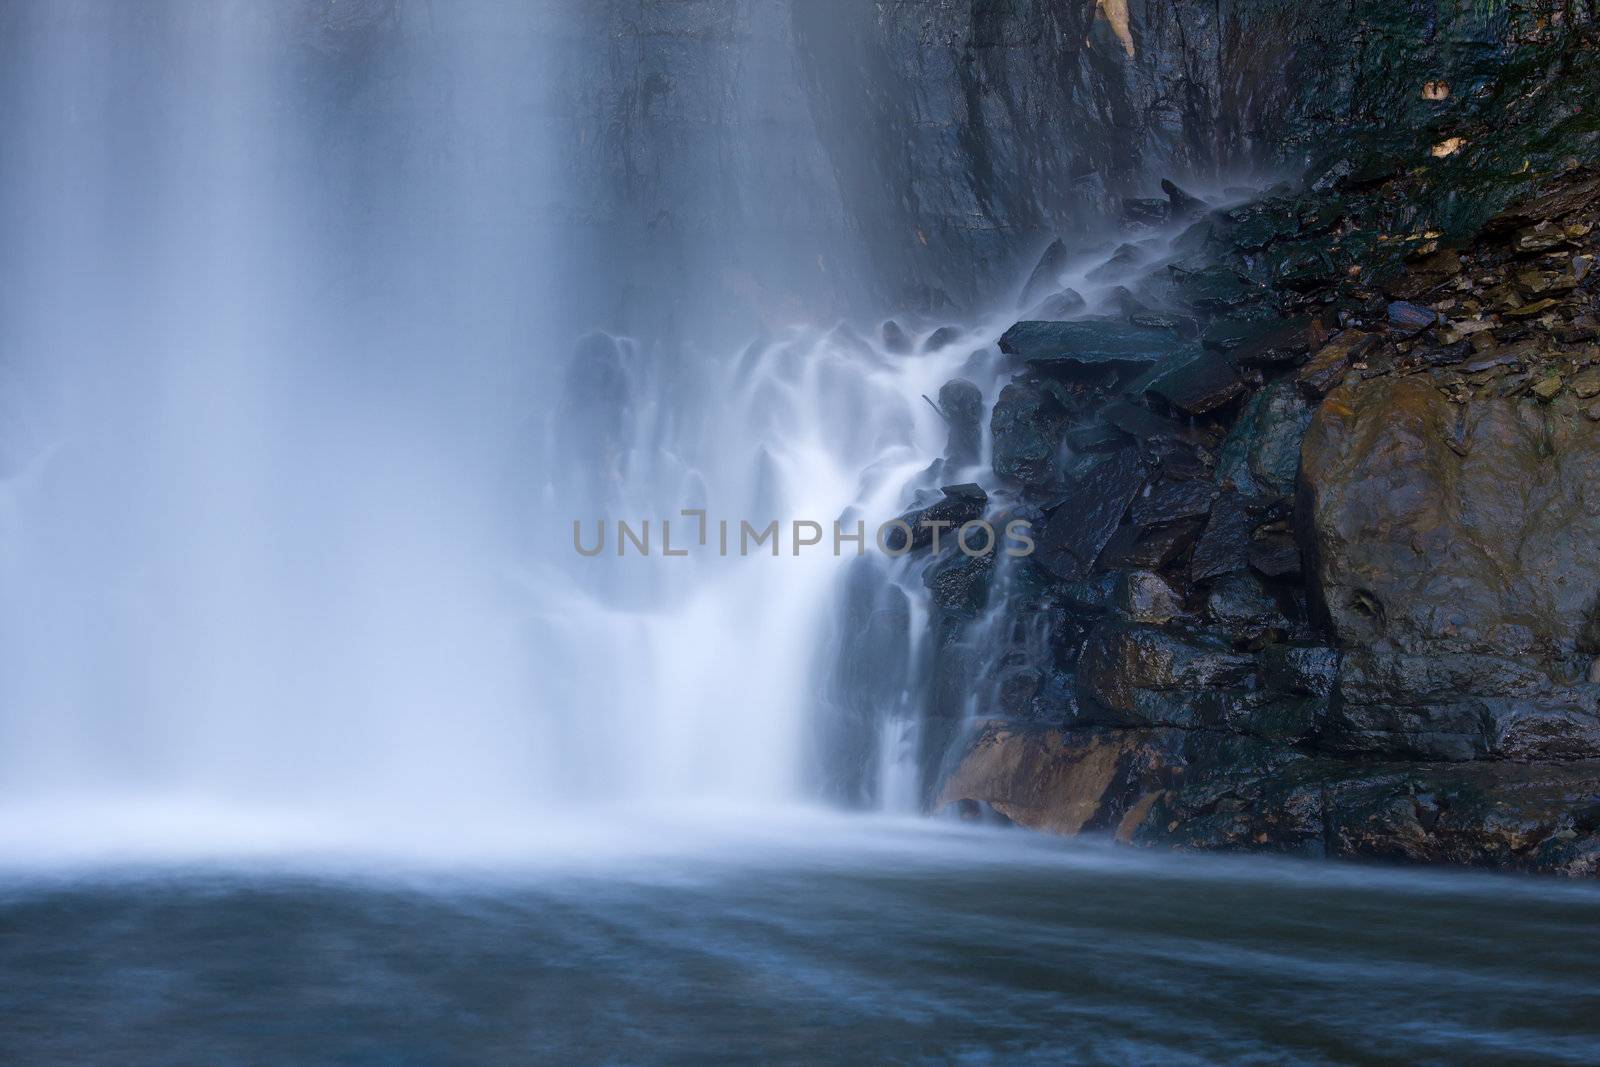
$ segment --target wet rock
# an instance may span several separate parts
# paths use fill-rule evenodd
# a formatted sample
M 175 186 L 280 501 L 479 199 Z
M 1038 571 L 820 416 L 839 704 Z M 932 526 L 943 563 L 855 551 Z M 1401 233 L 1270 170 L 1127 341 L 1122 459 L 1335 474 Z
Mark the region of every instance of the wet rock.
M 1183 695 L 1244 685 L 1255 673 L 1254 659 L 1232 651 L 1219 641 L 1198 635 L 1184 636 L 1169 629 L 1104 620 L 1090 634 L 1077 669 L 1077 695 L 1083 710 L 1095 709 L 1094 721 L 1129 726 L 1172 725 L 1205 726 L 1206 713 L 1220 707 L 1189 699 Z
M 1280 852 L 1301 855 L 1507 868 L 1589 878 L 1600 872 L 1600 841 L 1593 812 L 1600 792 L 1600 761 L 1536 765 L 1501 763 L 1375 762 L 1304 756 L 1279 744 L 1203 730 L 1156 728 L 1134 730 L 1091 726 L 1066 729 L 996 724 L 978 733 L 943 789 L 942 801 L 982 800 L 1022 826 L 1063 834 L 1104 833 L 1140 846 Z
M 1175 619 L 1183 613 L 1182 598 L 1163 577 L 1148 571 L 1122 572 L 1116 585 L 1115 608 L 1122 617 L 1134 622 L 1160 625 Z
M 1306 356 L 1310 347 L 1311 322 L 1302 318 L 1286 320 L 1271 319 L 1257 322 L 1258 331 L 1243 339 L 1233 351 L 1236 364 L 1246 368 L 1274 368 L 1293 365 Z
M 1075 454 L 1085 454 L 1115 451 L 1125 447 L 1131 442 L 1129 436 L 1121 430 L 1107 424 L 1098 422 L 1090 424 L 1071 427 L 1065 433 L 1065 441 L 1070 451 Z
M 1281 380 L 1252 396 L 1223 446 L 1218 477 L 1249 495 L 1286 496 L 1293 492 L 1299 465 L 1301 443 L 1312 417 L 1312 410 L 1300 396 L 1293 382 Z
M 1172 207 L 1168 199 L 1162 198 L 1124 198 L 1122 214 L 1126 222 L 1140 225 L 1159 226 L 1168 221 Z
M 1229 573 L 1243 570 L 1248 566 L 1251 535 L 1259 520 L 1250 514 L 1247 498 L 1238 491 L 1224 488 L 1213 506 L 1208 521 L 1198 542 L 1190 566 L 1190 577 L 1198 583 Z
M 1061 277 L 1065 272 L 1071 258 L 1064 243 L 1059 238 L 1051 241 L 1044 251 L 1024 286 L 1017 307 L 1029 307 L 1057 288 Z
M 934 602 L 949 615 L 964 619 L 976 618 L 987 605 L 998 553 L 991 552 L 970 556 L 958 550 L 946 550 L 936 557 L 924 574 L 924 582 Z
M 1064 580 L 1075 580 L 1087 575 L 1117 528 L 1132 499 L 1143 483 L 1144 474 L 1135 449 L 1125 448 L 1114 453 L 1095 457 L 1081 464 L 1068 479 L 1062 495 L 1064 502 L 1053 511 L 1037 538 L 1036 558 L 1053 573 Z
M 1205 212 L 1208 206 L 1203 200 L 1190 194 L 1168 179 L 1163 179 L 1160 184 L 1168 199 L 1169 209 L 1168 213 L 1171 218 L 1181 220 L 1195 217 Z
M 1249 544 L 1248 557 L 1250 567 L 1265 576 L 1275 578 L 1289 578 L 1298 576 L 1302 569 L 1301 551 L 1293 533 L 1286 528 L 1262 528 L 1253 534 Z
M 1340 388 L 1318 410 L 1305 440 L 1298 514 L 1319 601 L 1342 641 L 1364 645 L 1382 639 L 1409 645 L 1427 641 L 1458 649 L 1570 651 L 1600 587 L 1593 546 L 1600 541 L 1600 508 L 1591 489 L 1600 479 L 1600 438 L 1580 416 L 1573 397 L 1559 397 L 1545 408 L 1514 400 L 1484 399 L 1458 410 L 1422 378 L 1376 379 Z
M 1343 380 L 1351 364 L 1373 349 L 1377 342 L 1376 336 L 1353 330 L 1347 330 L 1314 353 L 1309 361 L 1297 371 L 1294 379 L 1308 400 L 1319 400 Z
M 1207 595 L 1207 611 L 1212 622 L 1236 644 L 1256 643 L 1269 635 L 1283 636 L 1290 627 L 1278 606 L 1276 599 L 1270 595 L 1260 580 L 1247 573 L 1236 573 L 1221 577 Z
M 905 354 L 912 351 L 912 343 L 911 339 L 904 329 L 895 320 L 891 319 L 883 323 L 880 330 L 881 343 L 887 351 L 897 354 Z
M 1231 236 L 1234 246 L 1243 251 L 1259 251 L 1276 241 L 1292 236 L 1299 230 L 1299 222 L 1293 203 L 1275 198 L 1264 198 L 1225 212 L 1225 217 L 1234 224 Z
M 1081 320 L 1066 322 L 1023 321 L 1014 325 L 1000 338 L 1001 351 L 1049 373 L 1069 375 L 1119 370 L 1142 369 L 1172 357 L 1194 351 L 1192 343 L 1184 341 L 1174 330 L 1145 328 L 1108 320 Z
M 1403 335 L 1414 334 L 1435 324 L 1438 318 L 1437 314 L 1430 309 L 1404 301 L 1394 301 L 1387 306 L 1387 317 L 1390 325 Z
M 1058 462 L 1062 431 L 1068 419 L 1067 409 L 1051 389 L 1038 382 L 1016 381 L 1003 388 L 991 416 L 991 433 L 993 442 L 992 465 L 997 476 L 1027 485 L 1042 485 L 1054 480 L 1059 472 Z
M 1118 573 L 1102 571 L 1080 580 L 1062 583 L 1055 588 L 1063 604 L 1075 611 L 1096 614 L 1110 610 L 1119 597 L 1122 584 L 1122 576 Z
M 1177 482 L 1162 481 L 1146 487 L 1133 501 L 1129 511 L 1129 518 L 1137 527 L 1152 528 L 1191 519 L 1203 519 L 1208 515 L 1218 492 L 1209 481 L 1189 480 Z
M 1264 682 L 1270 689 L 1320 698 L 1331 696 L 1337 682 L 1341 653 L 1336 649 L 1324 646 L 1277 644 L 1264 649 L 1261 655 Z
M 1125 243 L 1117 248 L 1115 252 L 1102 263 L 1086 272 L 1084 276 L 1087 280 L 1094 282 L 1107 282 L 1128 277 L 1133 274 L 1146 259 L 1145 255 L 1136 245 Z
M 922 350 L 929 353 L 940 351 L 959 340 L 963 336 L 963 332 L 960 328 L 952 326 L 944 326 L 935 330 L 923 343 Z
M 1031 320 L 1042 321 L 1057 321 L 1069 318 L 1082 312 L 1086 305 L 1085 298 L 1074 289 L 1067 288 L 1047 297 L 1032 308 L 1026 317 Z
M 1120 528 L 1108 543 L 1101 556 L 1101 566 L 1166 570 L 1174 566 L 1195 543 L 1204 525 L 1200 520 L 1185 520 L 1151 529 L 1131 525 Z
M 1181 299 L 1194 308 L 1201 311 L 1223 312 L 1260 299 L 1265 293 L 1263 288 L 1229 267 L 1217 266 L 1194 270 L 1171 268 L 1173 280 Z
M 1245 390 L 1231 359 L 1225 353 L 1207 350 L 1197 354 L 1186 362 L 1163 373 L 1152 382 L 1146 391 L 1147 395 L 1157 398 L 1190 415 L 1203 415 L 1213 412 L 1237 399 Z
M 1558 684 L 1544 671 L 1522 660 L 1484 654 L 1405 654 L 1357 649 L 1342 657 L 1337 684 L 1338 697 L 1325 723 L 1321 744 L 1332 750 L 1362 753 L 1379 752 L 1421 759 L 1462 760 L 1489 758 L 1540 759 L 1589 759 L 1600 757 L 1600 686 Z
M 1144 443 L 1159 442 L 1170 442 L 1193 446 L 1205 444 L 1205 437 L 1193 428 L 1156 414 L 1145 407 L 1124 401 L 1116 401 L 1102 409 L 1101 415 L 1111 425 Z
M 899 517 L 911 530 L 909 541 L 903 530 L 892 528 L 884 533 L 884 547 L 892 552 L 920 551 L 931 547 L 936 533 L 931 524 L 945 523 L 939 530 L 942 553 L 952 552 L 958 530 L 963 524 L 982 518 L 987 508 L 987 495 L 977 484 L 967 483 L 942 487 L 943 498 L 928 506 L 905 514 Z
M 973 382 L 957 377 L 945 383 L 939 391 L 938 406 L 947 421 L 948 429 L 945 458 L 954 467 L 968 466 L 978 463 L 981 452 L 981 439 L 984 404 L 981 390 Z

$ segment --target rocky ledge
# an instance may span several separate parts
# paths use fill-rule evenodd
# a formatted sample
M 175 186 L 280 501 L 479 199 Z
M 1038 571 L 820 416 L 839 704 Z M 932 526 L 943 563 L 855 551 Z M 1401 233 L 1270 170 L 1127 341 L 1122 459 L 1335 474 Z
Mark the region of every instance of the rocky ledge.
M 933 803 L 983 804 L 1023 825 L 1064 833 L 1103 832 L 1135 844 L 1467 864 L 1591 876 L 1600 873 L 1600 343 L 1600 171 L 1557 160 L 1469 222 L 1434 226 L 1425 207 L 1442 187 L 1433 163 L 1409 169 L 1348 157 L 1327 159 L 1298 190 L 1282 186 L 1241 206 L 1200 214 L 1156 270 L 1129 284 L 1117 313 L 1069 322 L 1021 321 L 1000 343 L 1018 370 L 992 411 L 993 467 L 1039 526 L 1039 551 L 987 591 L 1003 620 L 988 715 L 949 758 Z M 1168 211 L 1199 211 L 1174 197 Z

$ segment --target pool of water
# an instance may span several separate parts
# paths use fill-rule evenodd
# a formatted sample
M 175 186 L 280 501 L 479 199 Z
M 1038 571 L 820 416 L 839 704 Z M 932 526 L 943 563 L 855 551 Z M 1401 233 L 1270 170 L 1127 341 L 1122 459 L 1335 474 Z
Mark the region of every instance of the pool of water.
M 1412 872 L 1270 859 L 1167 856 L 942 823 L 818 819 L 716 835 L 637 827 L 625 835 L 566 833 L 560 846 L 436 860 L 285 852 L 227 859 L 196 855 L 14 863 L 0 882 L 0 1064 L 312 1064 L 959 1063 L 1600 1062 L 1600 894 L 1592 886 L 1453 872 Z

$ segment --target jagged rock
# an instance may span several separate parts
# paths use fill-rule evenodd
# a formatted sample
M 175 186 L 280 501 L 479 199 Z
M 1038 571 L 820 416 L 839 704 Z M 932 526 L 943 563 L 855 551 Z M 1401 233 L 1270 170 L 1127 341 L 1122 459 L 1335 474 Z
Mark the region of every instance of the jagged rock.
M 1115 531 L 1134 496 L 1143 483 L 1144 474 L 1135 449 L 1125 448 L 1117 452 L 1096 457 L 1080 466 L 1068 480 L 1063 495 L 1064 503 L 1053 512 L 1037 539 L 1036 558 L 1061 579 L 1075 580 L 1087 574 Z
M 1260 323 L 1262 330 L 1245 340 L 1233 350 L 1235 362 L 1243 368 L 1271 368 L 1293 365 L 1305 357 L 1310 348 L 1312 329 L 1310 320 L 1302 318 L 1286 320 L 1267 320 Z
M 1018 300 L 1018 307 L 1032 306 L 1045 294 L 1056 288 L 1070 261 L 1070 256 L 1064 243 L 1059 238 L 1051 241 L 1044 251 L 1026 283 Z
M 1220 457 L 1219 480 L 1233 484 L 1247 495 L 1286 496 L 1293 492 L 1299 465 L 1301 443 L 1312 417 L 1312 409 L 1302 400 L 1292 381 L 1279 380 L 1253 396 L 1224 443 Z
M 1249 564 L 1250 536 L 1259 520 L 1250 514 L 1246 497 L 1234 489 L 1224 489 L 1214 504 L 1207 523 L 1196 547 L 1190 566 L 1190 576 L 1195 582 L 1204 581 L 1232 572 L 1244 570 Z
M 897 553 L 907 550 L 915 552 L 931 547 L 936 530 L 923 524 L 944 523 L 949 525 L 939 531 L 942 553 L 953 552 L 959 526 L 983 517 L 987 506 L 987 495 L 980 487 L 972 483 L 942 487 L 943 498 L 926 507 L 909 512 L 899 517 L 912 529 L 909 542 L 903 530 L 892 528 L 884 533 L 884 548 Z
M 1233 849 L 1343 858 L 1471 865 L 1591 877 L 1600 872 L 1600 822 L 1594 815 L 1600 795 L 1600 761 L 1536 765 L 1501 763 L 1383 763 L 1307 757 L 1281 744 L 1203 730 L 995 725 L 979 732 L 943 788 L 939 802 L 984 801 L 1020 825 L 1063 834 L 1101 832 L 1135 844 L 1192 849 Z
M 1016 380 L 1002 390 L 991 416 L 991 433 L 993 441 L 992 464 L 996 475 L 1028 485 L 1042 485 L 1054 480 L 1059 472 L 1058 462 L 1062 430 L 1069 414 L 1055 393 L 1042 383 Z
M 1117 401 L 1102 408 L 1101 415 L 1109 424 L 1143 442 L 1178 442 L 1190 446 L 1203 445 L 1205 438 L 1194 429 L 1153 413 L 1147 408 L 1124 401 Z
M 1168 199 L 1160 198 L 1124 198 L 1122 214 L 1125 222 L 1153 226 L 1163 225 L 1171 215 L 1172 205 Z
M 1437 314 L 1431 310 L 1405 301 L 1394 301 L 1387 306 L 1387 315 L 1389 323 L 1403 334 L 1413 334 L 1433 325 L 1439 320 Z
M 1207 596 L 1207 611 L 1212 621 L 1236 644 L 1258 641 L 1270 634 L 1282 635 L 1288 631 L 1289 626 L 1276 601 L 1257 578 L 1247 573 L 1233 573 L 1218 580 Z
M 1263 288 L 1229 267 L 1215 266 L 1190 271 L 1171 267 L 1173 279 L 1181 299 L 1198 310 L 1221 312 L 1259 299 L 1266 294 Z
M 1126 447 L 1130 442 L 1129 436 L 1124 432 L 1110 425 L 1098 422 L 1086 425 L 1070 427 L 1065 433 L 1065 442 L 1073 454 L 1083 454 L 1113 451 Z
M 1093 721 L 1129 726 L 1175 725 L 1182 726 L 1205 726 L 1207 713 L 1219 710 L 1221 706 L 1194 699 L 1193 694 L 1242 686 L 1256 673 L 1254 658 L 1234 652 L 1221 642 L 1204 636 L 1183 636 L 1169 629 L 1107 620 L 1098 623 L 1089 636 L 1077 669 L 1077 694 L 1085 713 L 1094 708 Z
M 1248 551 L 1249 566 L 1266 577 L 1285 578 L 1298 576 L 1302 569 L 1302 555 L 1294 534 L 1287 529 L 1267 529 L 1257 529 L 1251 538 Z
M 1244 386 L 1230 358 L 1224 353 L 1207 350 L 1199 353 L 1186 362 L 1163 373 L 1152 382 L 1146 391 L 1147 395 L 1161 399 L 1175 408 L 1192 415 L 1206 415 L 1238 398 L 1244 392 Z
M 1046 298 L 1033 307 L 1026 319 L 1038 321 L 1060 321 L 1078 314 L 1087 306 L 1084 297 L 1072 288 L 1066 288 Z
M 1116 532 L 1103 551 L 1100 560 L 1101 566 L 1142 568 L 1153 570 L 1164 570 L 1175 564 L 1196 541 L 1204 524 L 1198 520 L 1186 520 L 1150 529 L 1130 525 L 1123 527 Z
M 1103 613 L 1112 607 L 1120 594 L 1122 579 L 1119 573 L 1102 571 L 1082 580 L 1065 582 L 1056 587 L 1056 593 L 1063 604 L 1076 611 L 1095 614 Z
M 1001 350 L 1035 367 L 1057 374 L 1143 369 L 1177 355 L 1185 355 L 1195 351 L 1191 342 L 1186 342 L 1174 330 L 1149 328 L 1108 320 L 1080 320 L 1067 322 L 1024 321 L 1013 325 L 1000 339 Z
M 1325 699 L 1332 694 L 1337 681 L 1341 655 L 1337 649 L 1324 646 L 1276 644 L 1263 649 L 1261 656 L 1264 682 L 1270 689 Z
M 1145 260 L 1145 254 L 1134 244 L 1123 243 L 1105 262 L 1085 272 L 1084 278 L 1093 282 L 1105 282 L 1127 277 L 1133 273 Z
M 1351 363 L 1359 359 L 1377 343 L 1377 336 L 1348 329 L 1314 353 L 1309 361 L 1297 371 L 1294 379 L 1308 400 L 1319 400 L 1344 378 Z
M 1137 526 L 1151 528 L 1191 519 L 1206 518 L 1218 491 L 1209 481 L 1189 480 L 1178 482 L 1159 482 L 1146 487 L 1134 500 L 1129 510 L 1129 518 Z
M 1292 236 L 1299 230 L 1299 221 L 1293 204 L 1270 196 L 1224 212 L 1224 217 L 1234 225 L 1231 235 L 1233 245 L 1243 251 L 1259 251 L 1276 241 Z
M 1160 625 L 1168 622 L 1183 614 L 1182 598 L 1163 577 L 1148 571 L 1123 572 L 1116 585 L 1115 606 L 1120 615 L 1133 622 Z
M 1319 408 L 1305 439 L 1298 515 L 1318 601 L 1342 641 L 1363 646 L 1381 639 L 1407 646 L 1435 642 L 1457 650 L 1570 651 L 1600 588 L 1593 546 L 1600 542 L 1600 505 L 1591 488 L 1600 482 L 1600 437 L 1581 418 L 1572 397 L 1560 397 L 1544 409 L 1513 400 L 1485 399 L 1457 409 L 1422 378 L 1375 379 L 1340 388 Z
M 1203 200 L 1188 193 L 1179 187 L 1169 179 L 1163 179 L 1159 185 L 1168 198 L 1169 210 L 1168 214 L 1171 218 L 1181 220 L 1195 217 L 1206 211 L 1208 205 Z
M 954 468 L 978 463 L 981 453 L 981 437 L 984 408 L 982 392 L 975 383 L 957 377 L 945 383 L 939 391 L 938 406 L 947 421 L 948 429 L 945 458 Z

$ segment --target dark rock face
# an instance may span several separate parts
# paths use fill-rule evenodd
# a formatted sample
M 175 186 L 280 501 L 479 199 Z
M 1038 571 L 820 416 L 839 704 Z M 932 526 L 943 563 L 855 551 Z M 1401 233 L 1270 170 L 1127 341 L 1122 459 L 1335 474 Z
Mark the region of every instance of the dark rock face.
M 1021 489 L 1050 515 L 1024 590 L 990 594 L 991 610 L 1059 615 L 1053 642 L 1013 652 L 1005 668 L 1027 694 L 1025 716 L 993 704 L 943 778 L 940 800 L 988 803 L 1017 822 L 1063 833 L 1102 831 L 1136 844 L 1457 863 L 1600 876 L 1600 553 L 1600 282 L 1600 136 L 1586 130 L 1562 142 L 1577 164 L 1549 148 L 1558 125 L 1551 82 L 1497 103 L 1533 125 L 1505 127 L 1482 97 L 1450 106 L 1460 122 L 1501 130 L 1518 148 L 1484 147 L 1470 167 L 1408 130 L 1387 142 L 1358 121 L 1301 189 L 1286 185 L 1237 208 L 1205 212 L 1177 242 L 1173 270 L 1126 257 L 1127 317 L 1116 323 L 1017 324 L 1006 345 L 1030 390 L 1055 383 L 1057 467 Z M 1600 85 L 1600 65 L 1571 38 L 1510 16 L 1525 74 L 1563 53 L 1584 84 Z M 1181 210 L 1135 197 L 1122 208 L 1139 228 Z

